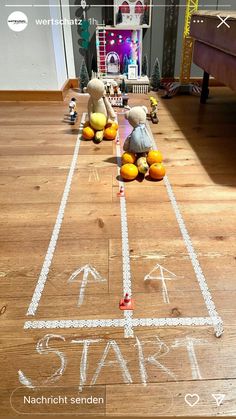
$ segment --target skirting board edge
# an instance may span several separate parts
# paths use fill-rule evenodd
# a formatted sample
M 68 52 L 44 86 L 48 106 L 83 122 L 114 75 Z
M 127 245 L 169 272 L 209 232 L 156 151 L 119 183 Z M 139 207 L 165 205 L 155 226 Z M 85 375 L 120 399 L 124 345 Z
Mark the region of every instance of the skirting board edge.
M 78 79 L 68 79 L 64 84 L 60 90 L 22 90 L 0 90 L 0 101 L 64 101 L 69 89 L 72 88 L 78 88 Z

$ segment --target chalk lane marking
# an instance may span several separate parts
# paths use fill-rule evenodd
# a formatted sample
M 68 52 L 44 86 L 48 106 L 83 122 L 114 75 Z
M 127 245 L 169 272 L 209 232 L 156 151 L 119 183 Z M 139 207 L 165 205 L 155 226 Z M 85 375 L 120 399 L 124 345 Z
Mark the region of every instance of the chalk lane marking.
M 127 292 L 131 298 L 132 295 L 131 269 L 130 264 L 130 255 L 129 244 L 128 227 L 127 214 L 125 193 L 119 197 L 120 201 L 121 226 L 122 246 L 123 275 L 123 294 L 124 296 Z M 120 176 L 121 160 L 121 151 L 119 135 L 119 130 L 116 137 L 116 146 L 117 168 L 117 172 L 119 180 L 119 192 L 121 187 L 125 192 L 125 186 L 123 181 Z M 133 314 L 131 310 L 124 310 L 124 317 L 126 321 L 124 333 L 125 337 L 133 337 L 132 320 Z
M 79 151 L 80 145 L 83 126 L 87 114 L 83 112 L 80 124 L 79 129 L 78 135 L 75 147 L 73 156 L 70 167 L 63 194 L 54 227 L 50 241 L 44 261 L 38 280 L 32 299 L 27 312 L 27 315 L 35 315 L 37 309 L 40 301 L 49 272 L 53 257 L 56 247 L 62 223 L 67 202 L 71 187 L 73 177 L 77 162 Z
M 218 319 L 218 323 L 215 327 L 215 331 L 218 337 L 222 335 L 223 331 L 223 322 L 217 311 L 207 284 L 206 279 L 201 268 L 199 261 L 194 248 L 192 244 L 191 239 L 188 232 L 181 214 L 173 191 L 170 183 L 167 177 L 165 177 L 164 180 L 171 203 L 174 210 L 179 227 L 185 244 L 193 267 L 196 277 L 198 281 L 201 292 L 207 308 L 209 314 L 212 319 Z
M 60 328 L 64 329 L 71 328 L 110 328 L 108 327 L 121 328 L 127 326 L 125 318 L 119 318 L 115 319 L 109 319 L 81 320 L 77 319 L 71 320 L 42 320 L 26 321 L 24 324 L 24 329 L 55 329 Z M 198 317 L 168 318 L 132 318 L 128 321 L 132 324 L 132 327 L 167 327 L 184 326 L 188 327 L 193 326 L 214 326 L 218 323 L 218 318 L 214 319 L 210 317 Z
M 144 280 L 144 281 L 151 280 L 156 280 L 156 279 L 161 281 L 162 288 L 162 292 L 163 298 L 164 303 L 169 304 L 170 302 L 167 288 L 166 284 L 166 280 L 171 280 L 175 279 L 176 275 L 167 269 L 158 264 L 156 264 L 154 268 L 148 273 L 150 274 L 145 275 Z M 160 276 L 152 275 L 159 270 L 160 272 Z M 168 272 L 171 276 L 164 276 L 164 271 Z
M 115 327 L 124 328 L 124 333 L 125 337 L 133 336 L 133 327 L 147 327 L 198 326 L 213 326 L 217 337 L 221 336 L 223 332 L 223 321 L 217 312 L 210 293 L 207 286 L 205 278 L 202 272 L 183 219 L 179 209 L 171 186 L 166 175 L 164 180 L 171 203 L 175 213 L 178 224 L 186 246 L 208 310 L 210 317 L 159 318 L 132 318 L 132 312 L 124 310 L 124 319 L 109 319 L 87 320 L 52 320 L 26 321 L 24 325 L 24 329 L 62 328 L 80 328 Z M 130 260 L 129 255 L 127 219 L 126 216 L 126 201 L 120 197 L 121 210 L 125 215 L 126 224 L 122 227 L 122 231 L 126 239 L 123 250 L 123 268 L 126 275 L 123 279 L 123 287 L 125 292 L 131 292 Z M 117 151 L 118 173 L 120 165 L 120 147 Z M 157 148 L 149 126 L 148 127 L 153 142 L 154 148 Z M 36 304 L 36 309 L 41 297 L 42 290 Z M 124 187 L 124 183 L 120 180 L 119 185 Z M 42 281 L 44 286 L 46 279 Z M 49 267 L 52 262 L 50 260 Z
M 78 301 L 78 307 L 80 307 L 83 303 L 84 299 L 85 289 L 87 285 L 89 277 L 89 275 L 92 276 L 95 282 L 106 282 L 106 279 L 105 279 L 97 272 L 95 268 L 88 264 L 87 264 L 83 266 L 74 271 L 68 280 L 68 283 L 79 282 L 77 278 L 82 271 L 83 273 L 83 278 L 81 283 L 79 296 Z
M 202 270 L 196 253 L 186 226 L 178 205 L 171 185 L 169 181 L 168 176 L 164 176 L 164 181 L 171 204 L 174 211 L 175 216 L 186 247 L 197 279 L 199 284 L 200 289 L 208 311 L 209 315 L 212 319 L 213 323 L 215 324 L 214 328 L 217 337 L 221 336 L 223 332 L 223 322 L 217 311 L 207 284 L 207 282 Z M 157 146 L 152 133 L 149 125 L 147 125 L 151 138 L 152 138 L 153 148 L 157 150 Z
M 83 125 L 85 121 L 86 113 L 83 113 L 80 124 L 78 136 L 71 165 L 58 214 L 48 249 L 33 297 L 28 310 L 27 315 L 35 315 L 47 278 L 57 242 L 69 193 L 78 156 Z M 129 254 L 128 231 L 125 196 L 120 199 L 121 222 L 122 242 L 123 270 L 123 291 L 125 295 L 126 291 L 131 296 L 131 284 L 130 263 Z M 124 327 L 124 331 L 125 337 L 133 337 L 132 322 L 132 312 L 124 309 L 124 314 L 125 320 L 120 323 L 119 319 L 113 323 L 120 327 Z M 117 145 L 116 149 L 117 153 L 117 163 L 118 176 L 120 173 L 121 160 L 120 147 Z M 81 285 L 81 292 L 79 300 L 79 306 L 83 301 L 84 289 L 86 285 L 85 282 L 87 278 L 85 274 L 84 279 L 83 288 Z M 100 320 L 101 327 L 106 327 L 107 321 L 105 320 Z M 72 278 L 70 278 L 70 283 L 74 280 L 76 273 L 74 273 Z M 119 186 L 124 186 L 124 182 L 120 181 Z M 117 133 L 117 141 L 119 138 L 119 133 Z M 81 325 L 83 328 L 84 321 L 82 321 Z M 29 325 L 32 322 L 25 322 Z M 87 324 L 91 324 L 89 320 Z

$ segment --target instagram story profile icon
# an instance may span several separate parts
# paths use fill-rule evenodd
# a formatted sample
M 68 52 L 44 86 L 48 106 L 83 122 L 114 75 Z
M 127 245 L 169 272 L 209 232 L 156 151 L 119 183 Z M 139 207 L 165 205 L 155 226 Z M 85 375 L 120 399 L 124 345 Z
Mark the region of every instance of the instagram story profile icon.
M 14 11 L 9 15 L 8 20 L 7 22 L 10 29 L 15 32 L 20 32 L 26 29 L 26 28 L 28 24 L 28 19 L 26 15 L 22 12 L 18 11 Z

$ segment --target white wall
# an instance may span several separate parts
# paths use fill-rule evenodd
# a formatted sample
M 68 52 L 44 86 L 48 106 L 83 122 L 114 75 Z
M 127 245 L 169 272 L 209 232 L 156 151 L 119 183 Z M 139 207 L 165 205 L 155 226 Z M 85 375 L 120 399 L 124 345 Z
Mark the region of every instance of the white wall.
M 63 85 L 67 79 L 67 65 L 65 57 L 65 47 L 64 43 L 62 25 L 52 25 L 51 27 L 54 50 L 55 63 L 56 67 L 58 88 L 60 89 Z M 61 8 L 50 6 L 53 5 L 58 5 L 60 4 L 59 0 L 49 0 L 50 10 L 50 17 L 55 20 L 57 19 L 59 20 L 63 18 L 61 12 Z
M 57 27 L 36 25 L 35 19 L 50 19 L 52 14 L 56 17 L 60 13 L 60 9 L 53 10 L 48 7 L 18 7 L 19 0 L 11 0 L 10 4 L 16 4 L 16 8 L 5 7 L 4 4 L 8 1 L 1 1 L 0 10 L 0 90 L 57 90 L 61 88 L 67 78 L 64 48 L 61 25 Z M 23 31 L 18 33 L 10 30 L 7 24 L 7 19 L 12 11 L 22 11 L 28 16 L 28 27 Z M 35 0 L 24 0 L 23 4 L 40 4 Z M 42 4 L 49 4 L 49 0 L 44 0 Z M 59 3 L 59 0 L 54 0 L 54 4 Z
M 65 41 L 66 57 L 68 74 L 68 78 L 72 79 L 76 78 L 75 67 L 75 62 L 73 46 L 72 29 L 73 28 L 69 25 L 64 25 L 64 35 Z M 67 5 L 67 7 L 63 7 L 62 10 L 64 20 L 65 19 L 70 19 L 70 0 L 62 0 L 63 6 Z

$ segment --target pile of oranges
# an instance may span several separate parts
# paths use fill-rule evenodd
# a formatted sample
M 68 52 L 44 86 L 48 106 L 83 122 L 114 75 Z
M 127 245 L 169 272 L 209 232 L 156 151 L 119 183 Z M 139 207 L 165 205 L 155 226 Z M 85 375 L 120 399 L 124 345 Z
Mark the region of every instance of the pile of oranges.
M 126 180 L 133 180 L 137 177 L 139 173 L 148 174 L 152 179 L 157 180 L 162 180 L 166 172 L 165 167 L 162 162 L 163 158 L 161 152 L 158 150 L 151 150 L 146 157 L 141 157 L 137 159 L 137 156 L 133 153 L 127 152 L 123 153 L 122 158 L 122 165 L 120 173 L 122 178 Z
M 134 180 L 138 175 L 140 173 L 144 175 L 148 174 L 151 179 L 158 180 L 162 180 L 166 172 L 165 168 L 162 162 L 163 158 L 161 152 L 158 150 L 150 150 L 146 157 L 139 157 L 135 154 L 130 152 L 124 152 L 121 158 L 122 160 L 122 166 L 120 171 L 121 177 L 125 180 Z M 115 140 L 117 135 L 118 126 L 117 122 L 113 121 L 108 122 L 104 114 L 98 113 L 93 113 L 90 117 L 90 121 L 85 122 L 82 134 L 84 140 L 93 140 L 96 144 L 100 143 L 103 139 L 108 140 Z
M 115 122 L 108 122 L 104 127 L 104 128 L 98 130 L 93 126 L 92 126 L 91 122 L 87 121 L 88 122 L 85 122 L 82 134 L 83 139 L 86 140 L 92 140 L 96 143 L 100 143 L 103 139 L 108 140 L 114 140 L 116 137 L 118 128 L 118 124 Z

